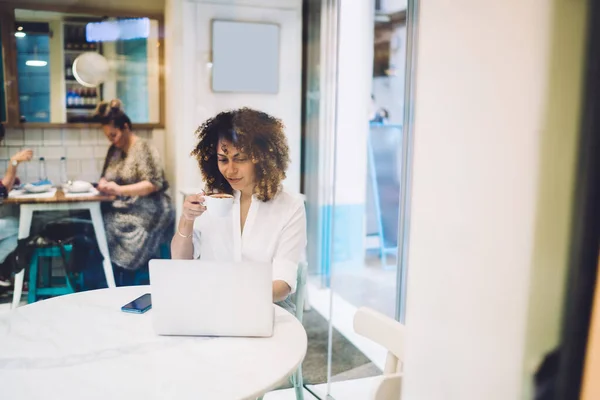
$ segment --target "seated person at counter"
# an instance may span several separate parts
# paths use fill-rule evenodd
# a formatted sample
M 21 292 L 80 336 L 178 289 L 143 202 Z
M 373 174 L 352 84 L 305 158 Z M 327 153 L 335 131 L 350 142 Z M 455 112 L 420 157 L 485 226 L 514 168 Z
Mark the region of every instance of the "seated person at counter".
M 121 109 L 105 105 L 105 109 L 98 109 L 103 130 L 111 145 L 108 151 L 97 188 L 103 193 L 118 196 L 112 204 L 105 204 L 103 215 L 111 259 L 114 266 L 117 286 L 133 285 L 136 271 L 147 266 L 148 261 L 158 255 L 160 244 L 172 235 L 174 220 L 174 212 L 170 198 L 166 192 L 169 186 L 165 178 L 157 150 L 150 144 L 133 133 L 131 120 Z
M 4 263 L 7 257 L 16 249 L 18 241 L 18 221 L 16 217 L 3 215 L 0 214 L 0 264 Z M 32 149 L 25 149 L 14 154 L 7 162 L 7 167 L 4 176 L 0 181 L 0 204 L 3 199 L 7 198 L 9 193 L 13 186 L 19 183 L 18 179 L 16 175 L 18 165 L 23 162 L 30 161 L 33 155 Z M 0 275 L 0 287 L 10 286 L 9 276 L 4 277 Z M 4 138 L 5 133 L 4 126 L 0 123 L 0 144 Z
M 303 260 L 306 244 L 306 218 L 303 200 L 285 191 L 281 183 L 285 177 L 289 162 L 288 147 L 283 124 L 280 120 L 262 112 L 244 108 L 238 110 L 223 112 L 203 123 L 197 130 L 198 142 L 192 154 L 197 160 L 206 185 L 206 193 L 187 196 L 184 202 L 182 215 L 171 243 L 172 259 L 199 259 L 210 261 L 248 261 L 273 263 L 273 302 L 279 302 L 285 308 L 293 308 L 287 297 L 295 291 L 298 263 Z M 226 217 L 211 215 L 204 204 L 204 197 L 208 193 L 228 194 L 234 196 L 234 204 Z

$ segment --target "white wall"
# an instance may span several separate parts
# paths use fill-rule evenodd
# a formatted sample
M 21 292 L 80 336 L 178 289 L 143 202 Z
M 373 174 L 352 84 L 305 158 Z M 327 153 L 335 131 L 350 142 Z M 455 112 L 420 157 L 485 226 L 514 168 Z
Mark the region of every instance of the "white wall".
M 335 197 L 336 205 L 345 204 L 365 204 L 366 195 L 367 155 L 366 149 L 369 130 L 369 116 L 371 109 L 372 72 L 374 23 L 373 19 L 374 11 L 373 0 L 364 0 L 360 2 L 343 1 L 340 8 L 339 27 L 339 37 L 337 89 L 337 115 L 336 168 Z M 324 157 L 331 157 L 331 154 L 325 154 Z
M 300 183 L 301 56 L 301 36 L 302 20 L 300 0 L 274 1 L 202 1 L 192 2 L 166 1 L 166 63 L 167 95 L 167 130 L 169 137 L 167 144 L 167 163 L 172 183 L 177 190 L 203 187 L 196 162 L 188 156 L 195 143 L 194 130 L 205 120 L 223 110 L 246 106 L 259 109 L 282 119 L 285 124 L 290 150 L 291 163 L 285 185 L 290 190 L 299 191 Z M 280 89 L 277 95 L 235 93 L 212 93 L 210 79 L 210 20 L 219 18 L 249 21 L 276 23 L 280 25 Z
M 532 376 L 525 366 L 528 358 L 541 355 L 545 349 L 535 346 L 535 338 L 528 338 L 531 332 L 541 333 L 546 347 L 557 344 L 562 286 L 560 271 L 565 269 L 578 115 L 585 13 L 584 0 L 548 0 L 488 2 L 473 0 L 443 0 L 434 2 L 420 2 L 419 35 L 416 81 L 415 137 L 407 309 L 408 340 L 403 398 L 426 400 L 502 400 L 527 398 L 524 390 Z M 549 267 L 553 272 L 547 288 L 536 295 L 535 286 L 541 286 Z M 579 49 L 555 58 L 552 52 L 571 47 Z M 544 297 L 552 302 L 539 303 Z M 577 35 L 563 35 L 576 30 Z
M 83 180 L 91 182 L 98 182 L 109 146 L 108 141 L 100 128 L 65 129 L 51 128 L 45 129 L 30 128 L 32 129 L 8 128 L 5 139 L 0 145 L 0 176 L 4 176 L 10 157 L 25 147 L 33 150 L 34 156 L 33 160 L 19 166 L 17 175 L 23 183 L 35 181 L 39 178 L 39 157 L 45 157 L 48 177 L 55 184 L 60 184 L 60 157 L 67 157 L 67 172 L 69 180 Z M 137 129 L 136 134 L 152 143 L 157 149 L 161 157 L 164 157 L 164 132 L 158 129 L 150 130 Z

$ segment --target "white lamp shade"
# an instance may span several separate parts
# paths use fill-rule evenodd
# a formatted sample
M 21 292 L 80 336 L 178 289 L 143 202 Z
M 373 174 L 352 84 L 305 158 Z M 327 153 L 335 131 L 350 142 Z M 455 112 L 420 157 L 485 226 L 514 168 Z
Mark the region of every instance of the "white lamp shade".
M 88 87 L 96 87 L 102 83 L 105 82 L 109 74 L 109 64 L 106 58 L 100 54 L 95 52 L 85 52 L 76 58 L 72 68 L 75 79 L 82 85 Z

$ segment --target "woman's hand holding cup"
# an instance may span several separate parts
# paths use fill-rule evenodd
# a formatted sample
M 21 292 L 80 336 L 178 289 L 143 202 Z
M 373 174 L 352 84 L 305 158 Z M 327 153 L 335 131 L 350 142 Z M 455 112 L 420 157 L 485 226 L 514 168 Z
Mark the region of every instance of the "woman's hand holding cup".
M 206 207 L 204 204 L 204 194 L 195 194 L 186 196 L 184 201 L 182 214 L 183 218 L 189 221 L 194 221 L 198 217 L 202 215 L 206 211 Z

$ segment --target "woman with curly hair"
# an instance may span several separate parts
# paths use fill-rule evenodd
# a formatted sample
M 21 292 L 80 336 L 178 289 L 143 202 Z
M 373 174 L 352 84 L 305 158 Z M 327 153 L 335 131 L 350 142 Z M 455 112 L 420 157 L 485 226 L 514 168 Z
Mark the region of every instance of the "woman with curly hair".
M 303 201 L 284 190 L 281 183 L 285 177 L 289 161 L 288 148 L 283 125 L 281 121 L 265 113 L 246 108 L 237 110 L 223 112 L 203 123 L 197 130 L 198 143 L 192 154 L 197 160 L 206 185 L 205 193 L 218 193 L 234 195 L 234 205 L 227 216 L 221 217 L 205 213 L 204 194 L 187 196 L 184 202 L 182 215 L 171 243 L 172 257 L 176 259 L 198 259 L 214 261 L 239 261 L 270 262 L 273 267 L 273 300 L 279 303 L 295 291 L 298 264 L 303 258 L 306 245 L 306 219 Z

